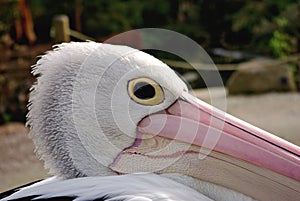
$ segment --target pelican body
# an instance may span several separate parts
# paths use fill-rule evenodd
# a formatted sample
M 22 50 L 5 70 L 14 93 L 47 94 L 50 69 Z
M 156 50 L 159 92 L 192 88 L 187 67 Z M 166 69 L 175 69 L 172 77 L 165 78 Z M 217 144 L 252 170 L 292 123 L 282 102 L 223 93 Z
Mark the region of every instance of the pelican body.
M 30 135 L 35 145 L 38 156 L 45 161 L 45 165 L 55 177 L 26 187 L 2 200 L 28 198 L 42 199 L 63 197 L 78 200 L 229 200 L 296 200 L 300 198 L 300 148 L 286 141 L 217 109 L 189 94 L 186 84 L 165 64 L 147 53 L 125 46 L 113 45 L 91 42 L 73 43 L 60 44 L 53 50 L 41 57 L 33 68 L 33 74 L 39 77 L 31 92 L 27 125 L 31 128 Z

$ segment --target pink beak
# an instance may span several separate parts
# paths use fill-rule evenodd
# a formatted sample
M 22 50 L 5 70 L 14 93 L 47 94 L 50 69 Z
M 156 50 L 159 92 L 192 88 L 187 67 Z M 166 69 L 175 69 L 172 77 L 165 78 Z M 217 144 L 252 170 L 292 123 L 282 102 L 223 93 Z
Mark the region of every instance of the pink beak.
M 213 150 L 239 159 L 273 171 L 299 181 L 300 179 L 300 148 L 297 146 L 249 124 L 230 115 L 217 109 L 210 105 L 186 93 L 184 93 L 177 101 L 164 111 L 149 115 L 140 122 L 138 130 L 141 134 L 147 134 L 156 135 L 170 139 L 175 139 L 179 141 L 206 148 L 206 150 Z

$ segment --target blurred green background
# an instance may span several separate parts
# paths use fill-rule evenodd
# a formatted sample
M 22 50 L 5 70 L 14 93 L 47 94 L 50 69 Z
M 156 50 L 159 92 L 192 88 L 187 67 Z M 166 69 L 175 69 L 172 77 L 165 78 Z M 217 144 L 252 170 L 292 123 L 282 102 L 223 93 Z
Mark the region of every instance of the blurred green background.
M 263 57 L 277 59 L 284 59 L 299 52 L 300 20 L 300 0 L 287 0 L 283 1 L 265 0 L 258 1 L 252 0 L 158 0 L 147 1 L 129 0 L 113 0 L 109 1 L 99 0 L 62 0 L 58 1 L 46 0 L 0 0 L 0 49 L 1 53 L 0 60 L 0 124 L 12 121 L 25 121 L 26 107 L 28 96 L 28 90 L 35 80 L 30 74 L 30 66 L 36 62 L 36 56 L 50 49 L 54 43 L 50 35 L 53 17 L 58 14 L 65 14 L 69 17 L 71 29 L 81 32 L 101 42 L 113 35 L 132 29 L 150 27 L 170 29 L 188 36 L 200 44 L 211 56 L 215 63 L 228 64 L 239 63 L 257 57 Z M 240 53 L 239 58 L 222 54 L 216 54 L 216 48 L 223 50 L 229 50 L 229 53 Z M 234 70 L 221 73 L 225 85 Z M 299 62 L 295 61 L 291 67 L 295 75 L 299 75 Z M 203 87 L 202 83 L 196 82 L 192 87 Z M 187 70 L 180 69 L 180 73 L 184 74 Z M 161 58 L 169 55 L 159 54 Z M 71 37 L 73 41 L 79 40 Z
M 248 50 L 252 52 L 280 57 L 296 52 L 299 44 L 300 29 L 299 13 L 300 2 L 297 0 L 276 1 L 270 0 L 255 1 L 251 0 L 166 0 L 162 1 L 158 0 L 147 1 L 129 0 L 113 0 L 109 1 L 97 0 L 62 0 L 55 2 L 48 0 L 29 0 L 24 1 L 31 13 L 35 32 L 37 37 L 35 43 L 48 42 L 51 40 L 49 33 L 53 16 L 57 14 L 67 14 L 70 19 L 71 28 L 82 32 L 96 39 L 104 38 L 110 35 L 126 31 L 131 29 L 148 27 L 165 28 L 180 32 L 192 38 L 205 48 L 222 47 L 230 49 L 239 49 Z M 14 38 L 16 20 L 23 17 L 21 12 L 19 0 L 1 0 L 0 11 L 0 35 L 10 33 Z M 24 37 L 20 38 L 16 42 L 26 43 L 29 38 Z

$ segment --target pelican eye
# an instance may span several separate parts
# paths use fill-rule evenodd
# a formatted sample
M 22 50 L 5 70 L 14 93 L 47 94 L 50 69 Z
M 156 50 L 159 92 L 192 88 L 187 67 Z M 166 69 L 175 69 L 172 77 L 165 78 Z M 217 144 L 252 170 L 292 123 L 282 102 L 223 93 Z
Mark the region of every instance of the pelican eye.
M 128 87 L 128 92 L 130 97 L 136 102 L 145 105 L 156 105 L 164 101 L 164 94 L 162 89 L 160 85 L 154 81 L 148 78 L 138 78 L 130 81 L 129 80 Z
M 141 99 L 150 99 L 154 97 L 155 95 L 155 88 L 150 84 L 146 82 L 139 82 L 134 85 L 134 87 L 133 92 L 135 96 Z

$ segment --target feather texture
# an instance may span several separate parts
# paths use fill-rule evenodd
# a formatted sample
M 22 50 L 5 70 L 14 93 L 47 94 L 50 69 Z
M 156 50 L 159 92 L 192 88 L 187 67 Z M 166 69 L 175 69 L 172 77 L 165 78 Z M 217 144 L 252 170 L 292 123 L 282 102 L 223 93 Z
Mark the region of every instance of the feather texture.
M 2 201 L 30 198 L 31 196 L 34 200 L 56 198 L 70 198 L 76 201 L 93 200 L 100 199 L 98 200 L 117 201 L 123 200 L 130 201 L 180 201 L 184 200 L 191 201 L 210 201 L 211 199 L 196 191 L 188 187 L 169 179 L 154 174 L 142 173 L 135 174 L 116 176 L 94 177 L 87 177 L 64 180 L 60 180 L 56 178 L 47 181 L 43 181 L 24 188 L 12 195 L 1 200 Z

